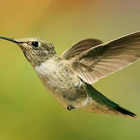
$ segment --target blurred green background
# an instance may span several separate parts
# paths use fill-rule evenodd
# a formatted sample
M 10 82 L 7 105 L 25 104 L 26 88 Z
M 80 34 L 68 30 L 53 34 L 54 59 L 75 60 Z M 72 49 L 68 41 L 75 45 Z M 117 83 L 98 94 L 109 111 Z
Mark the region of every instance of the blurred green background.
M 25 59 L 20 49 L 14 44 L 7 41 L 0 40 L 0 140 L 78 140 L 120 140 L 124 139 L 131 140 L 138 140 L 140 137 L 140 120 L 136 120 L 120 117 L 98 114 L 94 114 L 79 110 L 70 112 L 66 110 L 59 104 L 55 100 L 45 89 L 29 63 Z M 28 0 L 21 1 L 13 0 L 0 0 L 0 36 L 4 36 L 16 38 L 34 36 L 39 36 L 47 39 L 53 42 L 59 55 L 72 44 L 82 39 L 89 38 L 99 38 L 105 42 L 116 38 L 126 34 L 140 30 L 140 0 L 135 0 L 131 1 L 127 0 L 109 0 L 105 1 L 99 0 L 38 0 L 40 1 Z M 97 89 L 116 102 L 140 116 L 140 62 L 137 62 L 129 67 L 106 78 L 101 80 L 94 85 Z

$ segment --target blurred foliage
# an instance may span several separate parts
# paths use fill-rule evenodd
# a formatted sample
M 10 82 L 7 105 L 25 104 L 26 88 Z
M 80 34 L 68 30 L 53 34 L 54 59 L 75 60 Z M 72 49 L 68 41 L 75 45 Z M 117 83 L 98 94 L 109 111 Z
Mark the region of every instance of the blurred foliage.
M 6 41 L 0 40 L 0 45 L 1 49 L 0 54 L 0 123 L 0 140 L 60 140 L 78 140 L 90 140 L 94 139 L 103 140 L 120 140 L 124 139 L 131 140 L 137 140 L 140 136 L 140 121 L 126 118 L 100 114 L 94 114 L 79 110 L 70 112 L 61 107 L 49 93 L 45 89 L 29 63 L 25 59 L 20 49 L 14 44 Z M 0 0 L 0 35 L 10 37 L 16 38 L 34 36 L 39 36 L 47 39 L 51 41 L 55 44 L 58 54 L 60 54 L 71 45 L 75 42 L 85 38 L 98 38 L 104 41 L 108 41 L 117 37 L 139 30 L 140 24 L 140 20 L 139 16 L 140 10 L 140 1 L 136 0 L 132 1 L 110 0 L 104 1 L 98 0 L 42 0 L 38 1 L 30 0 L 19 1 L 15 0 Z M 140 87 L 140 61 L 131 66 L 104 79 L 94 85 L 97 89 L 116 102 L 125 107 L 140 115 L 140 101 L 140 93 L 139 95 Z

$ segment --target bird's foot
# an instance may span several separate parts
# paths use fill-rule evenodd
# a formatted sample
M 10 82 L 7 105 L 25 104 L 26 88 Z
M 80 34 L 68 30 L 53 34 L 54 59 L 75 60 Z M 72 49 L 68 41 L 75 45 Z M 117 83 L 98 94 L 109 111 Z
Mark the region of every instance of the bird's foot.
M 67 106 L 67 109 L 70 111 L 76 108 L 71 104 Z

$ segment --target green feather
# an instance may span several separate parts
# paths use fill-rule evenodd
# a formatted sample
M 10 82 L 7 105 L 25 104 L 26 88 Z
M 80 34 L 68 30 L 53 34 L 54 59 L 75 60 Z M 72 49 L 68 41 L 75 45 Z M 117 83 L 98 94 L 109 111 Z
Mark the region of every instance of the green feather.
M 135 118 L 136 116 L 135 114 L 121 107 L 117 104 L 106 97 L 98 91 L 92 86 L 88 84 L 86 84 L 87 86 L 86 90 L 89 97 L 93 98 L 91 99 L 95 101 L 101 105 L 105 106 L 109 108 L 109 112 L 111 108 L 112 111 L 113 113 L 113 110 L 118 112 L 124 115 L 127 115 Z

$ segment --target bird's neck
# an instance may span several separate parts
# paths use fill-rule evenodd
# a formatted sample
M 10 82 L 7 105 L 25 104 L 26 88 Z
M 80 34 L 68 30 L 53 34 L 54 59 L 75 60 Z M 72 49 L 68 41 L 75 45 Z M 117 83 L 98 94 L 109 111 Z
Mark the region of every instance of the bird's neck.
M 54 55 L 49 55 L 41 56 L 36 58 L 35 57 L 33 61 L 31 58 L 31 61 L 28 60 L 30 63 L 34 68 L 37 66 L 38 66 L 47 61 L 52 60 L 56 61 L 62 59 L 56 54 L 52 54 Z

